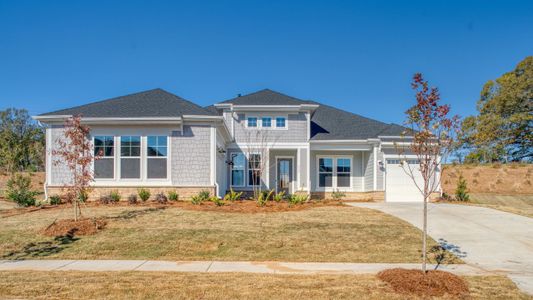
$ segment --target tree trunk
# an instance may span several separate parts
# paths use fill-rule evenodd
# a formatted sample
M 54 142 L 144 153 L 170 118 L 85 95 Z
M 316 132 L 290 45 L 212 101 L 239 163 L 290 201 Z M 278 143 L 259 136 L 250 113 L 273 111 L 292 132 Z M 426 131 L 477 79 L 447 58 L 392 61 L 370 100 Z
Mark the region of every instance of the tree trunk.
M 426 191 L 424 194 L 424 198 L 423 219 L 423 233 L 422 254 L 422 261 L 423 259 L 422 266 L 422 270 L 424 274 L 426 274 L 427 252 L 427 202 L 428 198 L 427 193 Z

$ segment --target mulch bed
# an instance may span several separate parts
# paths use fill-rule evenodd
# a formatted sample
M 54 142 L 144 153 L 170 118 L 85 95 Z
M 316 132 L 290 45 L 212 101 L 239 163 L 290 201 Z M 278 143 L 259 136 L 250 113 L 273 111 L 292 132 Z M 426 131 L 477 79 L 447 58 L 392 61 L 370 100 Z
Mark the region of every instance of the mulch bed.
M 195 205 L 187 201 L 173 203 L 173 205 L 187 210 L 204 211 L 230 212 L 239 213 L 257 213 L 274 212 L 297 211 L 315 207 L 332 206 L 341 206 L 345 205 L 338 201 L 311 201 L 301 204 L 289 206 L 289 205 L 286 201 L 280 202 L 269 201 L 262 207 L 252 200 L 243 200 L 239 201 L 225 202 L 223 206 L 218 206 L 212 202 L 204 202 L 199 205 Z
M 436 270 L 428 271 L 425 276 L 421 270 L 395 268 L 382 271 L 376 275 L 381 280 L 389 284 L 395 292 L 403 294 L 413 295 L 425 297 L 437 297 L 445 295 L 457 296 L 458 297 L 467 296 L 469 291 L 467 283 L 460 277 L 452 273 Z
M 72 219 L 68 219 L 58 220 L 55 221 L 42 231 L 43 234 L 47 236 L 52 236 L 81 235 L 92 235 L 105 228 L 107 221 L 103 219 L 83 218 L 76 221 Z

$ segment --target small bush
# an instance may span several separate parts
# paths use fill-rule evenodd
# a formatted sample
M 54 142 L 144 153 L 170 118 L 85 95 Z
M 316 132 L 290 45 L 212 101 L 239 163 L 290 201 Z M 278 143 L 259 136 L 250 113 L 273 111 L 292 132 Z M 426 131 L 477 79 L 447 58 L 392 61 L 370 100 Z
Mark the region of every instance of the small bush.
M 266 190 L 268 191 L 263 191 L 260 193 L 259 194 L 257 199 L 256 200 L 257 204 L 262 207 L 266 205 L 267 201 L 271 198 L 273 193 L 274 193 L 274 190 L 269 190 L 271 191 Z
M 168 200 L 173 201 L 178 201 L 179 199 L 179 194 L 175 191 L 169 191 L 168 194 Z
M 5 192 L 5 197 L 15 202 L 20 206 L 26 207 L 35 205 L 36 201 L 35 197 L 38 193 L 34 191 L 31 191 L 31 178 L 20 174 L 16 174 L 8 180 L 7 185 Z
M 461 174 L 458 179 L 457 188 L 456 186 L 455 195 L 455 199 L 458 201 L 469 201 L 469 195 L 467 189 L 467 183 L 463 176 Z
M 99 201 L 100 204 L 105 204 L 105 205 L 109 204 L 113 202 L 113 200 L 110 195 L 102 195 L 104 196 L 100 196 Z
M 293 194 L 288 197 L 289 206 L 302 204 L 308 201 L 309 197 L 309 195 L 305 194 Z
M 110 198 L 113 203 L 118 203 L 120 201 L 121 197 L 120 193 L 119 192 L 115 190 L 116 191 L 112 191 L 109 195 Z
M 151 194 L 149 190 L 142 188 L 138 190 L 138 194 L 140 199 L 144 202 L 145 202 L 150 198 Z
M 224 203 L 223 199 L 217 198 L 219 197 L 213 196 L 215 197 L 211 197 L 210 200 L 211 201 L 217 206 L 223 206 L 224 204 Z
M 168 200 L 166 196 L 163 192 L 156 194 L 156 202 L 160 203 L 158 204 L 163 204 L 167 203 L 167 199 Z
M 346 194 L 345 193 L 338 190 L 337 190 L 332 193 L 332 199 L 335 200 L 339 201 L 346 197 Z
M 88 193 L 86 192 L 88 191 L 82 191 L 84 192 L 80 192 L 80 194 L 78 196 L 78 200 L 83 203 L 87 201 L 89 197 Z
M 206 190 L 203 190 L 198 193 L 198 194 L 191 197 L 191 200 L 192 204 L 197 205 L 198 205 L 210 199 L 210 192 Z
M 243 192 L 236 192 L 232 189 L 229 190 L 231 191 L 224 196 L 224 200 L 233 201 L 235 201 L 241 199 Z
M 137 201 L 137 196 L 136 194 L 132 194 L 128 196 L 128 203 L 132 205 L 133 205 L 137 204 L 138 200 Z
M 282 192 L 279 192 L 273 195 L 273 200 L 277 202 L 281 202 L 284 199 L 286 195 L 285 196 L 285 191 L 280 191 Z
M 60 196 L 58 195 L 53 195 L 49 197 L 49 201 L 50 205 L 60 205 L 62 202 L 62 200 Z

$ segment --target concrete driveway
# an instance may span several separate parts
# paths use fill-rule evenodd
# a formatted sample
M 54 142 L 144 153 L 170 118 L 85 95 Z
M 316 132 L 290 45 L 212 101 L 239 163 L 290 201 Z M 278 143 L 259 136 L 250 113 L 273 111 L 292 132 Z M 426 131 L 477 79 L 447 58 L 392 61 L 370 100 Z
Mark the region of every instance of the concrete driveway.
M 488 270 L 507 274 L 523 291 L 533 294 L 533 219 L 492 209 L 474 206 L 446 204 L 430 204 L 428 206 L 428 234 L 434 239 L 463 259 L 467 263 Z M 380 210 L 404 220 L 422 229 L 422 203 L 350 203 L 350 205 Z

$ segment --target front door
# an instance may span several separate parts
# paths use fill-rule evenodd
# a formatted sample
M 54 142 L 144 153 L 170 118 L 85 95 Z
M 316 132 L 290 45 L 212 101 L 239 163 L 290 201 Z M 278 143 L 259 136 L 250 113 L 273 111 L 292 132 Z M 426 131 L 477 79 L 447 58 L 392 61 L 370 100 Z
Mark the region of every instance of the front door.
M 293 178 L 292 169 L 292 165 L 293 161 L 292 158 L 277 158 L 277 192 L 285 191 L 285 194 L 290 194 L 291 192 L 292 176 Z

